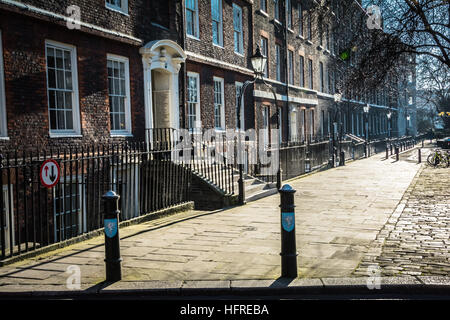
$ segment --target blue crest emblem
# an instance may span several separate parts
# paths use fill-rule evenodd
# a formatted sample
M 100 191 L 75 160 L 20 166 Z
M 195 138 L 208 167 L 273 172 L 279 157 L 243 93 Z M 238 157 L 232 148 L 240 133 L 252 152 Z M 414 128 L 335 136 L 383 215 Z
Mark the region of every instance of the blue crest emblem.
M 295 225 L 295 216 L 293 212 L 289 213 L 287 213 L 283 212 L 281 217 L 282 221 L 282 226 L 285 231 L 289 232 L 293 230 Z
M 112 238 L 117 234 L 118 226 L 117 219 L 105 219 L 104 222 L 105 233 L 107 237 Z

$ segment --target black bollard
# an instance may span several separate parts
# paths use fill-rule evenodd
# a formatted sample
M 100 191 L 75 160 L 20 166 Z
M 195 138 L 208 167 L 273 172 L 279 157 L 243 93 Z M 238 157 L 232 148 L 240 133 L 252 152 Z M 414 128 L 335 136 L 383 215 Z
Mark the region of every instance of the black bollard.
M 342 151 L 340 153 L 340 166 L 345 166 L 345 153 L 346 152 Z
M 396 161 L 399 161 L 399 148 L 397 145 L 395 148 Z
M 105 229 L 105 253 L 106 275 L 106 281 L 118 281 L 122 279 L 121 266 L 122 259 L 120 255 L 120 249 L 119 226 L 118 227 L 119 218 L 118 200 L 121 197 L 111 190 L 106 193 L 102 197 L 105 202 L 104 227 Z
M 390 148 L 386 147 L 386 159 L 390 158 L 389 157 L 389 149 Z
M 418 163 L 421 163 L 422 159 L 421 161 L 421 148 L 418 148 Z
M 390 155 L 394 154 L 393 153 L 393 146 L 394 145 L 390 144 Z
M 294 194 L 296 191 L 291 186 L 286 184 L 279 190 L 281 202 L 280 206 L 281 210 L 281 276 L 294 278 L 297 277 L 297 258 L 295 230 L 295 215 Z
M 422 139 L 422 147 L 424 147 L 424 139 Z

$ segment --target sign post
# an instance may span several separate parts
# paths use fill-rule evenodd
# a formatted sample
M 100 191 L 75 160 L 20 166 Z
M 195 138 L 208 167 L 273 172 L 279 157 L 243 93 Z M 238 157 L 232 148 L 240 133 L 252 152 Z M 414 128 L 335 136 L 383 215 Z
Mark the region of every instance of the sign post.
M 40 169 L 40 176 L 41 184 L 46 187 L 48 188 L 52 188 L 59 182 L 60 178 L 60 167 L 58 163 L 54 160 L 53 159 L 49 159 L 49 160 L 44 161 Z

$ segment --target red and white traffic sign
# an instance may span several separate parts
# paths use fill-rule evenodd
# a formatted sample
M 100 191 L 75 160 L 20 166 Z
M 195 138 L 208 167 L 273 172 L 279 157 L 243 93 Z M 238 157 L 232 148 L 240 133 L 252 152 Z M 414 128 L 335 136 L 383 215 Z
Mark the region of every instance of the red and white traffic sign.
M 48 188 L 53 188 L 58 182 L 60 178 L 60 168 L 58 164 L 55 160 L 49 159 L 44 162 L 41 167 L 40 172 L 40 178 L 42 185 Z

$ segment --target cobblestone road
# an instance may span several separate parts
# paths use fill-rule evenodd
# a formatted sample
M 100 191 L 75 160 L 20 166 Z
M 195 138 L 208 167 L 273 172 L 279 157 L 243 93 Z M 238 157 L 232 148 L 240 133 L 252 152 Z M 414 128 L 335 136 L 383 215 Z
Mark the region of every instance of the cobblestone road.
M 355 272 L 355 275 L 367 275 L 368 267 L 373 266 L 372 270 L 378 266 L 382 275 L 391 276 L 414 275 L 450 275 L 450 168 L 434 168 L 424 165 L 405 194 L 400 204 L 377 237 L 371 249 Z

